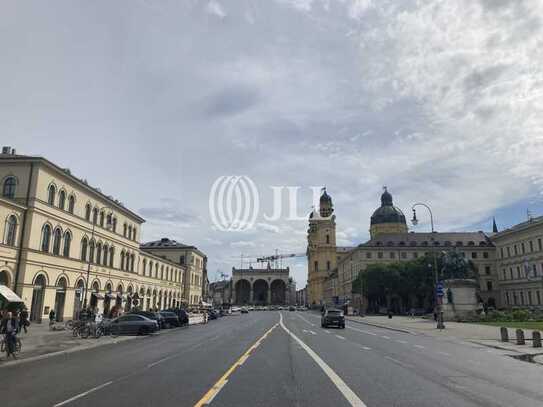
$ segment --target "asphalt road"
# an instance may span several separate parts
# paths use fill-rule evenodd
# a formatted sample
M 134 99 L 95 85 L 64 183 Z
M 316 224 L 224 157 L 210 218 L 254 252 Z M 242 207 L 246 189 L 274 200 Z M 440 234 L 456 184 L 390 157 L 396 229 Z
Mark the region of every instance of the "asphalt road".
M 229 316 L 210 323 L 171 331 L 163 334 L 18 365 L 0 368 L 0 406 L 191 406 L 208 404 L 212 406 L 423 406 L 543 406 L 543 370 L 541 366 L 513 359 L 494 350 L 462 342 L 401 333 L 349 322 L 346 329 L 321 329 L 318 313 L 286 312 L 254 312 L 248 315 Z

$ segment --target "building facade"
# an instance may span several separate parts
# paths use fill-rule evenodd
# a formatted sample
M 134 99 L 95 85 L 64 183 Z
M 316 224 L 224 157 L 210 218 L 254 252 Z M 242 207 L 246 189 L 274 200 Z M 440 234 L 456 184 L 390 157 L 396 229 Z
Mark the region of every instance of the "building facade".
M 207 256 L 195 246 L 188 245 L 166 238 L 142 244 L 140 248 L 147 253 L 151 253 L 161 258 L 177 264 L 185 269 L 185 275 L 183 287 L 184 298 L 186 298 L 190 306 L 195 306 L 199 304 L 203 301 L 206 289 L 207 275 Z
M 519 307 L 526 308 L 543 308 L 543 217 L 538 217 L 516 225 L 493 235 L 492 240 L 496 247 L 497 267 L 501 297 L 501 303 L 506 307 L 515 308 Z
M 74 318 L 85 304 L 106 313 L 114 308 L 126 310 L 136 307 L 145 309 L 175 307 L 188 300 L 184 295 L 185 268 L 178 263 L 141 249 L 139 241 L 143 219 L 120 202 L 92 187 L 84 180 L 75 177 L 70 172 L 41 157 L 16 155 L 11 149 L 5 148 L 0 156 L 0 182 L 2 186 L 2 197 L 0 201 L 0 214 L 4 220 L 0 256 L 0 283 L 8 286 L 24 300 L 33 321 L 41 321 L 53 308 L 59 320 Z
M 289 300 L 289 275 L 290 271 L 288 267 L 286 268 L 274 269 L 269 266 L 264 268 L 232 269 L 232 298 L 231 303 L 237 305 L 287 305 Z

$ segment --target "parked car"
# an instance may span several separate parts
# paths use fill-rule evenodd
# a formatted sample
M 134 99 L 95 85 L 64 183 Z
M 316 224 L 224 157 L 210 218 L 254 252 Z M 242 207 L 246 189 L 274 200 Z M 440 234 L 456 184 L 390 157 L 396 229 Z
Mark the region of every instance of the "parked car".
M 214 310 L 209 310 L 208 313 L 208 319 L 210 320 L 214 320 L 218 318 L 218 313 Z
M 148 318 L 142 315 L 134 314 L 126 314 L 112 320 L 108 325 L 108 329 L 113 336 L 124 335 L 141 335 L 153 333 L 159 329 L 157 321 Z
M 133 311 L 126 315 L 140 315 L 152 320 L 156 321 L 159 329 L 163 329 L 165 326 L 165 322 L 164 318 L 159 312 L 145 311 Z
M 293 306 L 289 306 L 288 310 L 291 311 L 296 311 L 296 308 Z
M 241 309 L 241 313 L 244 314 L 248 314 L 249 312 L 247 308 L 248 307 L 242 307 Z
M 336 309 L 326 309 L 323 314 L 321 318 L 321 326 L 326 329 L 328 326 L 333 325 L 337 326 L 342 329 L 346 328 L 345 327 L 345 320 L 344 316 L 343 311 Z
M 177 315 L 173 312 L 165 311 L 161 311 L 160 314 L 163 317 L 164 321 L 164 327 L 167 328 L 177 327 L 181 326 L 181 324 Z
M 242 311 L 241 310 L 240 307 L 237 307 L 235 306 L 231 308 L 231 312 L 233 313 Z

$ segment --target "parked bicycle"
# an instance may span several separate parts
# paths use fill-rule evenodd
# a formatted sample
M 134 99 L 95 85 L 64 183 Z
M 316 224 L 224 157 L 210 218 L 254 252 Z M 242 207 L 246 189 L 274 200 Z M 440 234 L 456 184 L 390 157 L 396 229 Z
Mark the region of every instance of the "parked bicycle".
M 8 353 L 8 346 L 5 340 L 5 336 L 3 334 L 0 339 L 0 353 Z M 17 336 L 16 341 L 15 353 L 20 353 L 22 348 L 22 343 L 20 339 Z
M 90 336 L 91 332 L 90 324 L 88 322 L 84 321 L 73 321 L 72 326 L 72 334 L 74 337 L 78 337 L 78 336 L 84 339 L 88 338 Z

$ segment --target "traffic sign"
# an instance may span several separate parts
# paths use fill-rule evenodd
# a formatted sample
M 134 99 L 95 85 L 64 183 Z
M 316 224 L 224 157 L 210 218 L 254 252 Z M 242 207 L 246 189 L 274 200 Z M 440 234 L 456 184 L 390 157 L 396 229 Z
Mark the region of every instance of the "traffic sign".
M 439 297 L 443 297 L 444 295 L 444 286 L 442 282 L 438 282 L 436 286 L 436 295 Z

